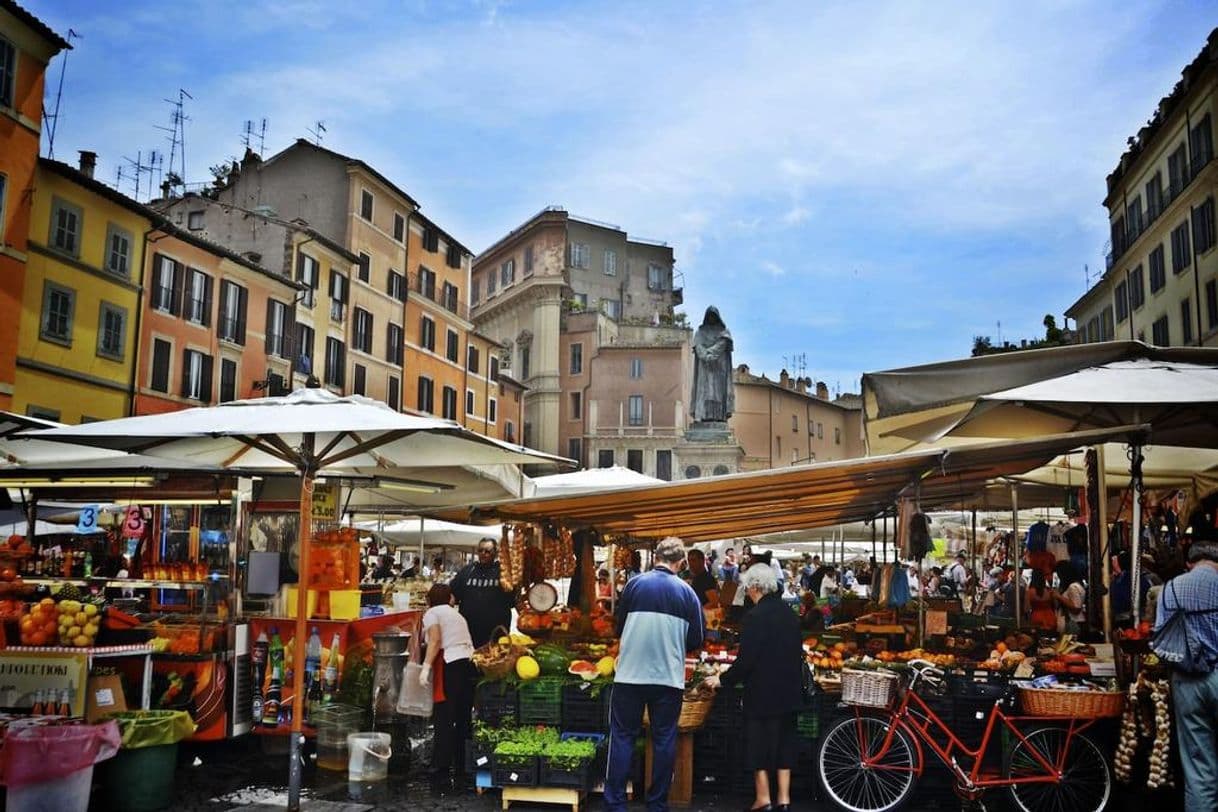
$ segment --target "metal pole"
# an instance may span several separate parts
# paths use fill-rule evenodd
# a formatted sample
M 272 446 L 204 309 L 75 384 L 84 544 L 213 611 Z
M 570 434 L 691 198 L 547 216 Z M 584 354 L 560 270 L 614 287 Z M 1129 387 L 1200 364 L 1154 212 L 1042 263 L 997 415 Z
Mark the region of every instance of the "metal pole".
M 1019 538 L 1018 507 L 1018 487 L 1017 483 L 1011 483 L 1012 516 L 1012 537 L 1011 546 L 1015 568 L 1014 572 L 1015 586 L 1013 593 L 1014 597 L 1014 611 L 1016 626 L 1022 625 L 1022 614 L 1023 592 L 1022 573 L 1021 546 Z
M 1141 621 L 1141 592 L 1140 588 L 1141 568 L 1140 560 L 1141 556 L 1142 468 L 1141 446 L 1133 443 L 1130 447 L 1131 463 L 1130 467 L 1132 496 L 1130 578 L 1132 620 L 1135 626 Z
M 1108 499 L 1106 469 L 1106 453 L 1104 445 L 1099 445 L 1095 447 L 1096 453 L 1096 515 L 1089 517 L 1091 521 L 1097 525 L 1097 531 L 1100 581 L 1103 587 L 1101 600 L 1102 618 L 1105 640 L 1112 640 L 1111 583 L 1111 574 L 1110 557 L 1108 553 L 1108 530 L 1107 515 Z
M 296 812 L 300 807 L 304 709 L 305 704 L 304 668 L 308 636 L 308 589 L 309 555 L 311 544 L 312 499 L 314 487 L 314 455 L 315 434 L 306 433 L 302 449 L 301 488 L 299 500 L 297 601 L 292 664 L 292 719 L 290 739 L 290 753 L 288 809 Z

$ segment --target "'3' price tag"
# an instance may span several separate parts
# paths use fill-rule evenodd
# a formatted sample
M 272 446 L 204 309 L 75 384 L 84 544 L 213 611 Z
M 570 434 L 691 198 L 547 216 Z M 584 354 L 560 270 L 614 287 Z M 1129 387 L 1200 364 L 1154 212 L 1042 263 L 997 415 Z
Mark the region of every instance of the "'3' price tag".
M 100 509 L 99 505 L 91 504 L 81 508 L 76 529 L 76 534 L 85 534 L 94 533 L 99 531 L 98 521 Z
M 138 505 L 132 505 L 127 507 L 123 525 L 123 530 L 122 534 L 124 538 L 142 538 L 145 528 L 145 519 L 142 507 Z

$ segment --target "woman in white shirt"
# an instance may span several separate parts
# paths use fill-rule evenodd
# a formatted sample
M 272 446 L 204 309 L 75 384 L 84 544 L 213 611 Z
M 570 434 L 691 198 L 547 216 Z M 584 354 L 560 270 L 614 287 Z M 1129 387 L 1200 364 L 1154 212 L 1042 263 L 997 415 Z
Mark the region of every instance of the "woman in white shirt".
M 1085 603 L 1086 591 L 1083 585 L 1078 579 L 1073 565 L 1068 561 L 1061 561 L 1056 565 L 1055 572 L 1060 584 L 1059 589 L 1061 596 L 1060 604 L 1063 614 L 1062 631 L 1072 634 L 1077 634 L 1086 617 Z
M 451 780 L 450 771 L 463 772 L 465 743 L 469 739 L 474 688 L 477 673 L 471 659 L 474 649 L 466 620 L 452 604 L 452 593 L 449 584 L 437 583 L 427 592 L 428 607 L 422 618 L 422 631 L 425 636 L 426 648 L 424 666 L 419 675 L 420 685 L 433 685 L 433 713 L 434 739 L 429 777 L 433 784 L 444 784 Z
M 838 593 L 838 583 L 836 570 L 830 566 L 825 573 L 821 582 L 820 597 L 822 600 Z

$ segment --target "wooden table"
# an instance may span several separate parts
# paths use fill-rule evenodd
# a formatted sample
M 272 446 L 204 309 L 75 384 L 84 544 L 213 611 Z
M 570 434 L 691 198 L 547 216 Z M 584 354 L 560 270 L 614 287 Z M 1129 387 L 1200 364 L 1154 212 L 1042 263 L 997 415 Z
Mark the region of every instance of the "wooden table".
M 693 732 L 679 732 L 677 738 L 676 752 L 673 781 L 668 796 L 670 806 L 687 807 L 691 804 L 693 787 Z M 652 738 L 648 735 L 645 756 L 645 787 L 650 788 L 653 760 Z

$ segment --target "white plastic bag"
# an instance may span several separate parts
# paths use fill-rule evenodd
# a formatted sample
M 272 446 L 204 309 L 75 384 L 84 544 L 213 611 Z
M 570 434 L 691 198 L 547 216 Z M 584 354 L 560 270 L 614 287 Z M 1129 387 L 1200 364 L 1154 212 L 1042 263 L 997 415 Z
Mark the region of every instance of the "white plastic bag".
M 428 718 L 432 715 L 433 703 L 432 684 L 420 685 L 419 676 L 425 666 L 419 662 L 409 661 L 404 668 L 402 678 L 402 685 L 396 709 L 399 714 Z

